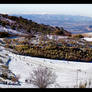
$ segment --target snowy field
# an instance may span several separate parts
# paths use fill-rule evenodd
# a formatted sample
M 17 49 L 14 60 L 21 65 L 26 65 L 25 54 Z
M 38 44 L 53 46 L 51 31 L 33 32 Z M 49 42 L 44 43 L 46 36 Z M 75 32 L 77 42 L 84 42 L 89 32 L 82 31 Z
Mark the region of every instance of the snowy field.
M 11 53 L 13 52 L 6 51 L 3 47 L 2 50 L 3 48 L 3 53 L 7 53 L 11 58 L 11 62 L 9 64 L 9 68 L 15 75 L 20 76 L 20 77 L 19 81 L 21 82 L 21 86 L 13 85 L 8 85 L 0 84 L 0 87 L 3 88 L 34 88 L 36 87 L 31 84 L 25 83 L 25 80 L 30 78 L 30 74 L 33 69 L 34 69 L 39 65 L 46 66 L 50 68 L 55 72 L 57 76 L 56 81 L 56 83 L 48 87 L 53 88 L 53 87 L 58 88 L 66 88 L 71 87 L 69 88 L 74 88 L 74 86 L 78 84 L 78 86 L 80 82 L 85 83 L 87 81 L 88 83 L 89 79 L 92 83 L 92 70 L 91 72 L 92 67 L 92 63 L 87 63 L 77 62 L 73 62 L 61 60 L 55 60 L 40 58 L 34 57 L 24 56 Z

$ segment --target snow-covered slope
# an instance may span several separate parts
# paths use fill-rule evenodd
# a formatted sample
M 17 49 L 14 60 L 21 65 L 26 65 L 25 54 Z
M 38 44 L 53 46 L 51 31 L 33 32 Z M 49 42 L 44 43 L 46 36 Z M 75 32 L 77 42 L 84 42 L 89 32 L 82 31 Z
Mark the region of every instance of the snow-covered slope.
M 57 78 L 57 82 L 60 86 L 61 87 L 74 87 L 75 84 L 76 86 L 77 76 L 77 71 L 80 70 L 79 73 L 79 77 L 78 75 L 79 81 L 83 81 L 88 80 L 92 77 L 91 66 L 92 68 L 92 63 L 83 63 L 75 62 L 71 62 L 67 61 L 69 62 L 59 60 L 55 60 L 45 59 L 45 62 L 44 59 L 39 58 L 35 58 L 31 57 L 23 56 L 12 54 L 8 54 L 12 57 L 12 60 L 14 61 L 10 62 L 10 71 L 11 69 L 13 73 L 14 72 L 16 75 L 20 75 L 21 76 L 20 81 L 24 82 L 24 80 L 30 77 L 30 73 L 34 67 L 38 66 L 40 64 L 44 66 L 46 66 L 52 68 L 53 71 L 55 71 L 58 77 Z M 17 58 L 14 58 L 15 57 Z
M 91 69 L 92 67 L 92 63 L 87 63 L 77 62 L 73 62 L 61 60 L 55 60 L 47 59 L 32 57 L 27 56 L 17 55 L 5 50 L 5 53 L 9 53 L 7 54 L 11 57 L 11 61 L 9 65 L 9 68 L 14 74 L 19 75 L 20 75 L 20 79 L 19 79 L 21 83 L 21 86 L 5 85 L 5 86 L 1 84 L 0 83 L 0 87 L 14 87 L 27 88 L 31 88 L 35 87 L 31 84 L 29 84 L 25 83 L 25 80 L 30 78 L 30 74 L 33 69 L 34 69 L 39 65 L 41 65 L 46 66 L 50 68 L 55 72 L 57 76 L 56 83 L 48 87 L 59 87 L 63 88 L 70 87 L 74 88 L 75 84 L 76 86 L 78 82 L 79 85 L 80 82 L 84 82 L 87 81 L 88 83 L 89 79 L 92 83 L 92 73 Z M 92 85 L 91 86 L 92 88 Z
M 15 34 L 20 35 L 25 35 L 27 34 L 22 32 L 24 31 L 21 27 L 21 29 L 22 30 L 18 31 L 15 26 L 15 30 L 12 29 L 10 25 L 12 25 L 19 24 L 15 21 L 10 19 L 3 16 L 2 15 L 1 13 L 0 15 L 0 32 L 8 32 L 9 34 L 13 34 L 17 35 Z M 2 25 L 4 22 L 4 26 Z
M 4 27 L 0 26 L 0 32 L 7 32 L 11 34 L 15 34 L 22 35 L 26 35 L 24 33 L 16 31 L 16 30 L 9 29 Z

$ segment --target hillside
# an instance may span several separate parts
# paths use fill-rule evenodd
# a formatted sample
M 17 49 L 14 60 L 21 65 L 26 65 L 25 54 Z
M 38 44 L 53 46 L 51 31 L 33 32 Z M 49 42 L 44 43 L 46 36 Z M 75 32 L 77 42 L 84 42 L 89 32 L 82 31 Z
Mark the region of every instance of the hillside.
M 0 27 L 1 31 L 0 34 L 1 37 L 6 37 L 6 34 L 8 38 L 4 39 L 5 43 L 5 47 L 8 48 L 12 49 L 14 51 L 18 54 L 23 55 L 37 57 L 43 58 L 56 59 L 63 60 L 85 62 L 92 62 L 92 43 L 90 42 L 88 42 L 84 39 L 82 38 L 85 36 L 79 35 L 71 36 L 71 33 L 63 29 L 63 27 L 55 27 L 47 25 L 41 24 L 36 23 L 31 20 L 25 19 L 21 17 L 18 17 L 6 15 L 1 14 L 0 17 L 1 26 Z M 11 38 L 11 36 L 10 34 L 17 35 L 25 36 L 27 37 L 19 37 Z M 9 33 L 9 35 L 7 34 L 8 33 Z
M 91 69 L 92 65 L 92 38 L 86 38 L 85 35 L 81 34 L 72 34 L 64 29 L 63 27 L 55 27 L 43 24 L 39 24 L 29 19 L 30 20 L 20 17 L 18 17 L 0 14 L 0 88 L 39 88 L 32 81 L 33 77 L 38 78 L 34 75 L 31 79 L 32 72 L 34 72 L 38 76 L 39 81 L 43 82 L 42 79 L 46 79 L 47 83 L 48 81 L 49 75 L 50 73 L 46 76 L 45 77 L 46 73 L 42 71 L 42 74 L 38 71 L 39 74 L 33 70 L 40 70 L 36 67 L 40 67 L 42 66 L 52 70 L 51 71 L 56 74 L 51 76 L 54 76 L 50 78 L 50 81 L 54 77 L 56 77 L 54 84 L 53 82 L 45 88 L 92 88 L 92 73 Z M 91 30 L 92 26 L 89 26 Z M 44 76 L 45 76 L 44 78 L 40 78 Z
M 9 34 L 24 35 L 30 35 L 39 34 L 37 33 L 42 34 L 53 34 L 66 36 L 70 36 L 71 34 L 71 33 L 65 30 L 61 27 L 55 27 L 47 25 L 41 24 L 37 24 L 39 23 L 34 22 L 31 20 L 26 19 L 21 17 L 10 16 L 6 14 L 0 14 L 0 31 L 3 32 L 8 32 Z
M 53 26 L 57 26 L 62 27 L 66 30 L 67 30 L 72 33 L 79 33 L 92 32 L 92 27 L 91 29 L 92 22 L 92 18 L 91 17 L 81 16 L 76 15 L 78 16 L 70 15 L 61 15 L 51 14 L 53 15 L 49 14 L 20 14 L 15 16 L 22 16 L 24 18 L 31 19 L 36 22 L 42 24 L 50 25 Z
M 53 72 L 57 75 L 56 82 L 48 87 L 49 88 L 80 88 L 77 86 L 81 84 L 79 83 L 85 84 L 87 81 L 87 88 L 92 88 L 92 70 L 91 72 L 92 63 L 75 62 L 68 61 L 62 60 L 56 60 L 50 59 L 40 58 L 27 56 L 19 55 L 13 53 L 9 51 L 4 48 L 3 49 L 3 53 L 6 54 L 8 53 L 8 56 L 12 57 L 11 58 L 11 62 L 9 64 L 9 68 L 16 76 L 20 76 L 19 80 L 21 85 L 17 85 L 16 83 L 16 85 L 12 84 L 11 85 L 7 84 L 0 84 L 0 87 L 3 88 L 37 88 L 37 87 L 30 83 L 25 82 L 25 80 L 30 78 L 30 72 L 31 72 L 39 66 L 39 65 L 48 67 L 48 68 L 52 69 Z M 89 82 L 91 82 L 91 85 L 89 85 Z M 6 81 L 8 80 L 3 79 Z M 77 75 L 78 76 L 78 80 L 77 77 Z M 78 75 L 77 74 L 78 72 Z

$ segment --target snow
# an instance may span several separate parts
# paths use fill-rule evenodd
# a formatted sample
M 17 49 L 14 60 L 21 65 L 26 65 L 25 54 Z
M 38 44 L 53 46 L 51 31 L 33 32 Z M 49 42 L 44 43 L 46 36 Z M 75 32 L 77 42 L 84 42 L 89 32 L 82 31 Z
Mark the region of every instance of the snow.
M 7 18 L 5 18 L 1 16 L 0 15 L 0 19 L 3 21 L 8 21 L 10 23 L 14 23 L 16 22 Z
M 0 26 L 0 32 L 7 32 L 13 34 L 17 34 L 24 35 L 24 33 L 20 32 L 19 32 L 16 30 L 9 29 L 4 27 Z
M 16 22 L 7 18 L 4 18 L 5 20 L 11 23 L 15 23 Z
M 61 60 L 55 60 L 45 59 L 45 60 L 41 58 L 30 57 L 28 56 L 23 56 L 10 53 L 8 54 L 11 56 L 12 60 L 9 65 L 10 70 L 17 75 L 20 75 L 20 81 L 24 83 L 26 78 L 27 80 L 30 76 L 30 72 L 39 65 L 48 66 L 46 67 L 52 68 L 52 69 L 56 74 L 58 76 L 56 82 L 56 83 L 60 85 L 60 87 L 74 87 L 76 85 L 77 75 L 77 71 L 80 70 L 79 72 L 78 79 L 81 79 L 79 80 L 86 82 L 84 81 L 88 79 L 89 80 L 92 76 L 92 72 L 90 71 L 92 66 L 92 63 L 88 63 L 72 62 L 68 62 Z
M 46 36 L 50 39 L 56 39 L 67 38 L 67 36 L 62 36 L 52 35 L 48 35 Z
M 30 78 L 30 74 L 32 70 L 36 68 L 36 67 L 40 65 L 49 67 L 50 68 L 55 72 L 57 76 L 56 81 L 56 83 L 52 85 L 48 86 L 51 88 L 52 87 L 66 88 L 69 87 L 74 88 L 75 84 L 76 86 L 78 82 L 79 85 L 80 82 L 84 82 L 83 83 L 90 80 L 92 83 L 92 70 L 91 72 L 92 67 L 92 63 L 89 63 L 75 62 L 61 60 L 57 60 L 47 59 L 34 57 L 26 56 L 18 55 L 8 51 L 4 50 L 2 50 L 6 53 L 8 53 L 8 54 L 11 58 L 11 62 L 9 64 L 9 68 L 16 76 L 19 75 L 20 77 L 19 81 L 21 82 L 21 86 L 15 85 L 6 85 L 0 84 L 0 87 L 7 88 L 7 87 L 10 88 L 32 88 L 36 87 L 31 84 L 25 83 L 25 80 Z M 92 88 L 92 85 L 91 86 Z
M 88 41 L 92 41 L 92 38 L 86 37 L 82 39 L 84 39 L 84 40 Z

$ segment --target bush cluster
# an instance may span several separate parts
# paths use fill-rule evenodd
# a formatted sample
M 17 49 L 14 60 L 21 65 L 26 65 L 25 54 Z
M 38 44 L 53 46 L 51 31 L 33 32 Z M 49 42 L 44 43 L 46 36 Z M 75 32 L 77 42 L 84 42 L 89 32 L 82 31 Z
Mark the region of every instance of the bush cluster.
M 17 45 L 12 48 L 17 51 L 18 54 L 26 55 L 39 57 L 44 58 L 57 59 L 61 59 L 73 61 L 92 61 L 92 49 L 90 48 L 84 48 L 74 47 L 70 47 L 66 45 L 64 45 L 58 46 L 57 44 L 53 43 L 54 44 L 50 43 L 46 43 L 48 44 L 34 45 L 29 45 L 27 44 Z
M 12 36 L 7 32 L 0 32 L 0 38 L 8 37 Z

